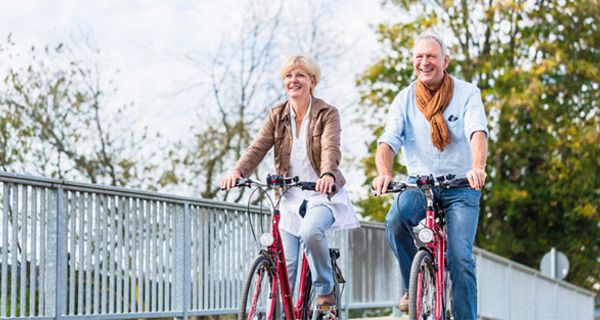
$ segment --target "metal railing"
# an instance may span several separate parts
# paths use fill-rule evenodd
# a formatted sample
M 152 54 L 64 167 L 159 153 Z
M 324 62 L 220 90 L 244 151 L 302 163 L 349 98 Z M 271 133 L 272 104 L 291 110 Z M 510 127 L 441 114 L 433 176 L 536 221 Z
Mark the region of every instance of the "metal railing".
M 248 265 L 258 250 L 251 234 L 250 223 L 266 230 L 270 227 L 269 213 L 255 206 L 247 216 L 245 206 L 127 189 L 0 173 L 1 190 L 0 243 L 0 317 L 25 317 L 35 319 L 83 318 L 104 319 L 158 317 L 186 317 L 196 315 L 236 313 L 242 284 Z M 346 308 L 393 305 L 398 295 L 397 276 L 394 281 L 382 276 L 392 259 L 391 253 L 386 249 L 381 226 L 368 224 L 358 233 L 339 232 L 331 234 L 330 245 L 342 248 L 341 268 L 347 273 L 348 283 L 344 294 Z M 357 259 L 351 266 L 348 247 L 357 244 L 366 255 L 368 250 L 374 259 Z
M 0 319 L 19 317 L 31 319 L 120 319 L 169 317 L 186 318 L 190 316 L 236 313 L 242 284 L 248 265 L 257 252 L 257 245 L 252 236 L 250 223 L 267 231 L 270 225 L 268 212 L 254 206 L 246 216 L 246 206 L 134 190 L 4 173 L 0 173 Z M 401 282 L 396 261 L 388 247 L 383 226 L 378 223 L 362 223 L 362 229 L 330 233 L 330 246 L 340 248 L 342 255 L 340 265 L 347 280 L 342 302 L 345 310 L 356 308 L 387 307 L 396 305 L 400 294 Z M 566 297 L 578 308 L 569 308 L 569 315 L 577 315 L 576 319 L 586 319 L 588 314 L 593 315 L 593 293 L 565 283 L 549 279 L 528 268 L 477 249 L 476 256 L 480 293 L 479 298 L 480 316 L 496 319 L 518 319 L 520 315 L 531 315 L 518 306 L 523 300 L 515 301 L 524 274 L 552 287 L 554 295 L 538 290 L 533 301 L 535 311 Z M 491 300 L 501 292 L 498 302 L 505 303 L 504 310 Z M 493 292 L 487 284 L 509 291 Z M 545 314 L 538 310 L 534 315 Z

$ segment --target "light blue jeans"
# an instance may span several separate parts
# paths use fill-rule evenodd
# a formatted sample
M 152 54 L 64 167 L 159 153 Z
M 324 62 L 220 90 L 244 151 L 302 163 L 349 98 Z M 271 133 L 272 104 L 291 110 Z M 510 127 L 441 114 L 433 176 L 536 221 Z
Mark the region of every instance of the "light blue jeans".
M 441 204 L 446 216 L 448 244 L 447 253 L 447 262 L 452 281 L 453 309 L 455 319 L 466 320 L 477 318 L 477 293 L 475 267 L 472 252 L 478 222 L 480 191 L 468 188 L 460 189 L 434 189 L 434 194 Z M 399 263 L 405 292 L 407 288 L 412 260 L 417 251 L 412 236 L 412 227 L 425 217 L 426 203 L 426 198 L 419 190 L 409 189 L 398 196 L 387 215 L 385 222 L 389 244 Z
M 313 281 L 313 286 L 317 295 L 325 295 L 331 293 L 334 287 L 333 273 L 330 261 L 329 249 L 325 233 L 335 221 L 332 211 L 326 206 L 320 205 L 308 209 L 300 227 L 300 236 L 298 237 L 282 230 L 280 232 L 284 248 L 289 282 L 293 293 L 298 269 L 298 261 L 301 256 L 301 243 L 303 243 L 307 253 L 308 262 Z

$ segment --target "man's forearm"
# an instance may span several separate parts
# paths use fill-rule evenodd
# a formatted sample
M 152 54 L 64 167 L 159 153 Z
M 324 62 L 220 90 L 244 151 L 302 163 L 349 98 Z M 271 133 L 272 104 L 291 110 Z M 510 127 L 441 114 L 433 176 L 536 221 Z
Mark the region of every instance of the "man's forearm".
M 393 159 L 395 154 L 389 145 L 385 143 L 380 143 L 377 148 L 376 157 L 375 159 L 377 171 L 381 177 L 383 175 L 391 176 L 392 174 Z
M 472 136 L 470 146 L 471 150 L 472 164 L 472 169 L 485 169 L 488 149 L 487 137 L 484 132 L 478 131 L 480 132 L 475 132 Z

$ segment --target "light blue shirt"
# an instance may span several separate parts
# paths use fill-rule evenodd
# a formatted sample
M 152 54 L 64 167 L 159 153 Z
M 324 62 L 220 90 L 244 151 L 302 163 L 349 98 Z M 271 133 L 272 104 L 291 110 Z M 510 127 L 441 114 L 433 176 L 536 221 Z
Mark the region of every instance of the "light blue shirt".
M 453 77 L 454 83 L 454 92 L 450 103 L 443 113 L 450 136 L 451 143 L 445 147 L 444 151 L 440 151 L 432 145 L 428 122 L 416 105 L 415 96 L 415 82 L 398 94 L 388 109 L 387 123 L 384 130 L 377 143 L 387 143 L 396 154 L 403 147 L 403 161 L 407 167 L 409 176 L 426 175 L 432 174 L 438 176 L 452 174 L 459 178 L 466 177 L 466 173 L 471 169 L 471 158 L 470 141 L 472 134 L 478 131 L 483 131 L 488 135 L 486 116 L 479 89 L 474 85 Z

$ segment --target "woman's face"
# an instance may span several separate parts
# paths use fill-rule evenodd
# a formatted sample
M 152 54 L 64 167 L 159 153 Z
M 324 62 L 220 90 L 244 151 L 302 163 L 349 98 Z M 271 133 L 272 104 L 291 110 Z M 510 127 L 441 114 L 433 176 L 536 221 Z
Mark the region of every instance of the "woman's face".
M 304 69 L 298 67 L 293 69 L 285 75 L 283 81 L 284 89 L 287 94 L 290 98 L 298 98 L 309 97 L 311 90 L 314 86 L 315 81 L 313 79 Z

